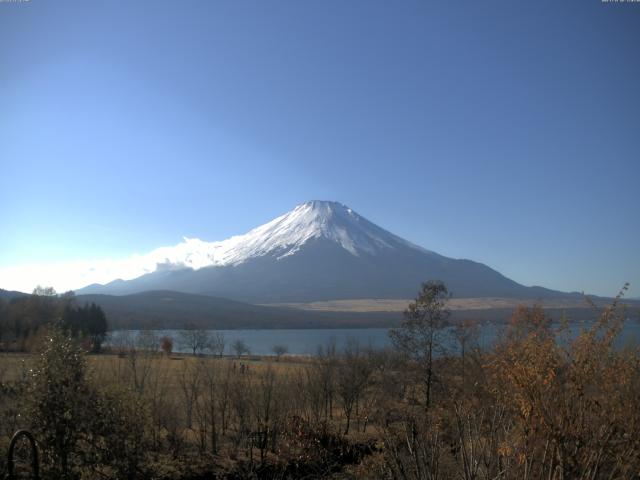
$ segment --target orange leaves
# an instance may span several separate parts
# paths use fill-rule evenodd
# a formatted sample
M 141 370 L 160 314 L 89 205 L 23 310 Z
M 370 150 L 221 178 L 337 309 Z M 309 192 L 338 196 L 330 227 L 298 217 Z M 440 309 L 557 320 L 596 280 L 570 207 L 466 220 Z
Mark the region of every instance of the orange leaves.
M 525 422 L 535 421 L 532 416 L 539 415 L 545 398 L 553 396 L 557 387 L 556 382 L 561 362 L 561 357 L 549 320 L 538 306 L 531 309 L 520 305 L 514 312 L 511 323 L 501 344 L 497 347 L 494 360 L 490 365 L 490 376 L 496 382 L 503 401 L 518 411 Z
M 511 446 L 504 442 L 502 442 L 499 446 L 497 450 L 497 451 L 500 456 L 507 457 L 511 456 L 513 452 L 513 448 Z
M 563 336 L 563 329 L 555 330 L 541 308 L 518 307 L 514 313 L 510 325 L 485 364 L 490 391 L 494 393 L 497 401 L 512 413 L 513 427 L 498 449 L 500 455 L 507 456 L 518 466 L 544 457 L 548 463 L 546 468 L 553 469 L 556 461 L 562 466 L 567 475 L 578 476 L 608 463 L 626 465 L 626 460 L 618 461 L 633 452 L 634 458 L 640 458 L 640 442 L 631 442 L 640 435 L 640 358 L 638 350 L 629 349 L 621 351 L 614 349 L 614 341 L 620 332 L 623 319 L 614 305 L 604 309 L 597 320 L 571 340 Z M 553 448 L 553 456 L 549 455 L 548 448 Z

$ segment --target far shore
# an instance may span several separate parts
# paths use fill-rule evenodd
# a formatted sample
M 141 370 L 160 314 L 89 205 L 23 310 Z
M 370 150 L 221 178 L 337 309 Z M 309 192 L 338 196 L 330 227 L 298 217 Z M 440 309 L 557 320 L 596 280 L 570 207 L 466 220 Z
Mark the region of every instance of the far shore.
M 591 309 L 592 307 L 585 297 L 552 299 L 528 299 L 522 298 L 476 297 L 474 298 L 451 298 L 447 303 L 447 307 L 453 311 L 463 311 L 501 309 L 513 309 L 519 305 L 525 305 L 529 306 L 540 305 L 546 309 Z M 264 306 L 296 308 L 302 310 L 336 312 L 382 313 L 401 312 L 405 310 L 412 299 L 372 299 L 352 299 L 306 302 L 292 303 L 282 303 L 260 304 Z M 640 301 L 634 300 L 625 300 L 622 302 L 635 307 L 640 307 Z M 600 304 L 602 299 L 598 298 L 593 300 Z

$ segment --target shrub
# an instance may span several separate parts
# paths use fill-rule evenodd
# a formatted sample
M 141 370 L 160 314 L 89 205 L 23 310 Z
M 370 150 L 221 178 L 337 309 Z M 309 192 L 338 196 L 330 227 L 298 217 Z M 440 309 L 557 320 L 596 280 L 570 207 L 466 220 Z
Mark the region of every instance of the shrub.
M 59 329 L 53 328 L 46 337 L 38 363 L 33 372 L 29 396 L 28 414 L 42 450 L 43 467 L 55 477 L 65 479 L 74 477 L 73 470 L 77 457 L 74 453 L 82 435 L 90 422 L 94 395 L 86 380 L 86 364 L 83 352 L 72 340 Z

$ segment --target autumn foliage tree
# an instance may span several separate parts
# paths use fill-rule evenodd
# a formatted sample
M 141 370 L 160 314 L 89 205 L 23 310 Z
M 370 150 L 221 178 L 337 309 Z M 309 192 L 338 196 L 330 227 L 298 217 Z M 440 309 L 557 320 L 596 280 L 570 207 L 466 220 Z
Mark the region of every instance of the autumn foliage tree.
M 454 394 L 433 399 L 431 408 L 424 412 L 412 410 L 410 403 L 396 404 L 391 413 L 398 418 L 382 428 L 385 446 L 386 475 L 391 478 L 416 479 L 434 478 L 493 479 L 549 479 L 554 480 L 585 479 L 636 479 L 640 471 L 640 353 L 637 348 L 621 348 L 615 345 L 627 316 L 620 302 L 626 286 L 612 303 L 600 310 L 595 321 L 585 324 L 576 332 L 576 325 L 564 321 L 554 322 L 541 306 L 518 306 L 501 337 L 493 347 L 474 355 L 473 379 L 464 390 L 453 389 L 460 378 L 454 374 L 441 377 L 447 391 Z M 443 357 L 433 364 L 438 368 L 451 369 L 458 360 Z M 429 330 L 413 329 L 419 334 L 426 331 L 429 340 Z
M 172 354 L 173 348 L 173 340 L 171 337 L 167 336 L 163 336 L 160 340 L 160 347 L 163 353 L 168 356 Z
M 612 304 L 604 308 L 597 321 L 582 330 L 575 338 L 568 335 L 567 325 L 559 325 L 555 329 L 540 307 L 529 308 L 521 307 L 515 312 L 505 338 L 490 358 L 487 366 L 497 401 L 511 413 L 512 424 L 509 433 L 503 440 L 502 454 L 510 460 L 513 472 L 533 478 L 632 478 L 640 467 L 640 360 L 637 351 L 618 351 L 613 343 L 620 331 L 625 318 L 618 304 L 624 289 Z

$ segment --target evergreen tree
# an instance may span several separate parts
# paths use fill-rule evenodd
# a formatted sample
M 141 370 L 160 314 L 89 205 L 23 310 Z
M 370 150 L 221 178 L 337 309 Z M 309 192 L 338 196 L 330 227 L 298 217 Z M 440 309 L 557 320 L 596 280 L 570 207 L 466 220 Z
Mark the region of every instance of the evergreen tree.
M 427 409 L 431 405 L 433 386 L 435 378 L 434 371 L 434 355 L 438 349 L 443 349 L 443 329 L 447 326 L 450 313 L 446 308 L 446 302 L 449 297 L 448 290 L 442 281 L 430 281 L 423 284 L 421 290 L 416 298 L 404 312 L 404 319 L 400 327 L 390 331 L 391 339 L 396 347 L 414 361 L 420 368 L 422 375 L 422 380 L 425 386 L 425 402 Z

